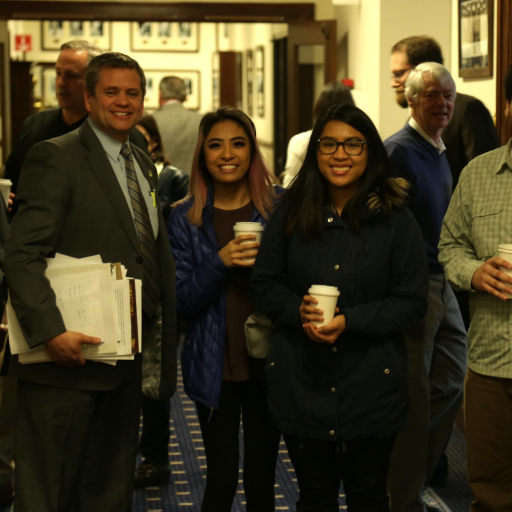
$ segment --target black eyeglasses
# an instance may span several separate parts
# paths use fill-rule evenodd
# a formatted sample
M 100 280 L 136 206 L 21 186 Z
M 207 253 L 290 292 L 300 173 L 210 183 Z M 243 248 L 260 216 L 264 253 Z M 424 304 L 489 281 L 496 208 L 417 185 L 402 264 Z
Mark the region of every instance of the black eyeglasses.
M 352 156 L 357 156 L 361 154 L 366 143 L 366 142 L 359 139 L 350 139 L 343 142 L 338 142 L 337 140 L 330 138 L 324 138 L 317 141 L 319 150 L 322 154 L 330 155 L 336 153 L 339 147 L 342 146 L 346 154 Z

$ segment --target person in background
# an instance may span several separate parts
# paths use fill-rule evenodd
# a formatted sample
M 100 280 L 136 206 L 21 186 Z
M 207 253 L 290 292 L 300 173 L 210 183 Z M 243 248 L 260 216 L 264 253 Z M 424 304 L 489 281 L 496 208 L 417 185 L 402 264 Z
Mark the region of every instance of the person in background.
M 498 245 L 512 243 L 511 189 L 512 185 L 512 139 L 504 146 L 472 160 L 462 173 L 457 187 L 443 222 L 439 247 L 439 259 L 444 268 L 447 280 L 456 288 L 469 291 L 472 319 L 469 335 L 468 369 L 465 381 L 465 416 L 468 458 L 468 480 L 475 499 L 471 506 L 471 512 L 507 512 L 512 510 L 512 440 L 510 434 L 512 426 L 512 353 L 510 349 L 511 331 L 511 307 L 512 280 L 510 273 L 512 265 L 498 254 Z M 512 65 L 505 76 L 505 94 L 508 111 L 512 100 Z
M 390 468 L 389 487 L 393 512 L 423 512 L 432 508 L 423 501 L 423 493 L 442 455 L 451 434 L 456 417 L 462 403 L 467 347 L 466 332 L 458 304 L 451 288 L 446 281 L 438 256 L 438 246 L 442 222 L 452 196 L 452 176 L 441 136 L 452 116 L 456 94 L 454 81 L 448 70 L 441 64 L 430 62 L 419 65 L 409 72 L 405 92 L 411 111 L 411 120 L 400 130 L 384 142 L 395 176 L 406 179 L 411 185 L 408 204 L 422 231 L 429 265 L 429 288 L 428 311 L 424 321 L 406 334 L 408 355 L 411 410 L 408 428 L 398 436 Z
M 23 124 L 18 140 L 6 161 L 4 178 L 12 181 L 11 192 L 16 193 L 21 170 L 25 159 L 29 151 L 36 143 L 54 138 L 68 133 L 80 127 L 88 116 L 84 98 L 85 79 L 86 67 L 93 58 L 101 53 L 100 48 L 84 40 L 73 40 L 61 45 L 59 55 L 55 64 L 55 88 L 59 108 L 45 110 L 38 112 L 27 118 Z M 139 132 L 133 128 L 130 134 L 131 142 L 146 151 L 147 145 Z M 17 212 L 18 205 L 15 200 L 11 216 Z
M 165 76 L 159 84 L 159 98 L 160 108 L 153 115 L 160 131 L 163 146 L 167 155 L 173 164 L 190 176 L 196 140 L 201 118 L 200 114 L 186 108 L 183 104 L 186 100 L 188 92 L 185 82 L 177 76 Z
M 173 166 L 167 157 L 162 142 L 159 130 L 153 116 L 149 114 L 144 114 L 140 120 L 137 126 L 148 142 L 148 152 L 157 169 L 158 175 L 158 182 L 157 191 L 160 207 L 165 218 L 167 218 L 172 204 L 182 199 L 187 195 L 189 187 L 189 176 L 175 166 Z
M 304 160 L 305 153 L 308 145 L 312 130 L 297 134 L 291 138 L 288 145 L 286 165 L 281 178 L 283 186 L 288 187 L 298 172 Z M 323 112 L 333 105 L 342 105 L 346 104 L 355 106 L 350 89 L 345 85 L 338 81 L 334 81 L 325 85 L 315 103 L 313 111 L 313 121 L 315 122 Z
M 142 434 L 139 440 L 139 450 L 143 459 L 135 471 L 134 488 L 138 489 L 167 483 L 170 479 L 171 473 L 169 462 L 168 449 L 170 430 L 171 405 L 170 400 L 158 400 L 142 394 L 141 401 L 141 409 L 143 420 Z M 148 146 L 148 152 L 158 172 L 157 194 L 159 206 L 166 220 L 171 208 L 171 204 L 185 197 L 188 192 L 189 177 L 181 171 L 171 165 L 164 153 L 158 128 L 154 119 L 150 114 L 144 114 L 140 119 L 136 127 L 146 139 Z
M 261 245 L 251 281 L 251 296 L 256 308 L 269 316 L 277 327 L 266 362 L 269 412 L 283 434 L 298 480 L 300 495 L 297 512 L 330 512 L 338 510 L 339 486 L 343 481 L 348 511 L 367 512 L 390 511 L 386 484 L 388 468 L 395 437 L 407 418 L 408 405 L 406 354 L 404 331 L 420 321 L 426 313 L 428 283 L 427 264 L 420 231 L 412 215 L 404 205 L 407 183 L 391 177 L 391 168 L 378 132 L 369 117 L 356 106 L 332 106 L 321 115 L 314 126 L 302 167 L 270 219 Z M 314 322 L 324 320 L 323 313 L 307 290 L 314 284 L 338 287 L 340 293 L 334 320 L 318 329 Z
M 249 358 L 246 347 L 244 324 L 254 309 L 249 297 L 249 283 L 253 262 L 244 260 L 258 255 L 258 243 L 252 242 L 256 235 L 242 235 L 234 238 L 233 227 L 237 222 L 258 222 L 264 225 L 273 210 L 277 194 L 272 177 L 264 163 L 257 144 L 254 124 L 242 111 L 227 106 L 203 116 L 193 163 L 189 197 L 172 209 L 168 222 L 168 231 L 177 266 L 177 297 L 179 318 L 188 323 L 182 354 L 182 366 L 185 392 L 196 404 L 206 453 L 207 477 L 201 512 L 230 512 L 239 480 L 239 441 L 240 419 L 242 414 L 244 437 L 244 457 L 243 480 L 248 512 L 274 512 L 274 494 L 275 472 L 280 434 L 268 421 L 265 390 L 261 381 L 264 360 Z
M 452 174 L 453 180 L 452 190 L 456 187 L 462 169 L 475 157 L 499 147 L 498 135 L 489 111 L 479 99 L 465 94 L 457 93 L 453 110 L 453 116 L 443 132 L 443 140 L 446 147 L 446 154 Z M 412 36 L 401 40 L 394 45 L 391 52 L 391 86 L 396 90 L 396 102 L 403 108 L 408 108 L 409 104 L 405 96 L 405 84 L 411 70 L 421 63 L 428 62 L 436 62 L 443 65 L 443 58 L 440 46 L 433 38 L 426 36 Z
M 0 196 L 0 316 L 1 320 L 0 325 L 0 367 L 2 371 L 0 377 L 0 508 L 10 506 L 14 500 L 14 489 L 13 485 L 14 469 L 14 438 L 16 426 L 17 379 L 7 376 L 3 370 L 8 364 L 8 344 L 7 340 L 8 330 L 5 306 L 8 297 L 7 286 L 3 270 L 3 264 L 7 239 L 9 234 L 8 211 L 6 206 Z M 10 200 L 9 206 L 13 205 Z

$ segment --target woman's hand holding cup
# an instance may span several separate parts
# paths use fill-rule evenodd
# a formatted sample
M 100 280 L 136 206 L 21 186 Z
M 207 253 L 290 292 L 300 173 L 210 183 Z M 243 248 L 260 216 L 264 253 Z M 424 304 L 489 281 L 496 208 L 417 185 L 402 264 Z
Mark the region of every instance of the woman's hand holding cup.
M 252 243 L 246 241 L 256 240 L 256 235 L 252 234 L 247 234 L 238 236 L 232 240 L 217 253 L 228 268 L 232 268 L 236 266 L 243 267 L 250 267 L 254 265 L 255 260 L 260 244 L 256 242 Z M 250 259 L 250 262 L 245 260 Z
M 303 298 L 303 301 L 299 311 L 300 311 L 300 316 L 303 327 L 307 324 L 311 322 L 320 322 L 324 320 L 323 315 L 323 310 L 316 308 L 314 304 L 318 304 L 318 300 L 316 298 L 306 294 Z
M 314 341 L 320 343 L 333 344 L 344 331 L 346 326 L 346 323 L 344 315 L 336 315 L 329 324 L 318 327 L 309 323 L 303 325 L 304 331 L 309 338 Z M 339 308 L 336 308 L 336 313 L 339 313 Z

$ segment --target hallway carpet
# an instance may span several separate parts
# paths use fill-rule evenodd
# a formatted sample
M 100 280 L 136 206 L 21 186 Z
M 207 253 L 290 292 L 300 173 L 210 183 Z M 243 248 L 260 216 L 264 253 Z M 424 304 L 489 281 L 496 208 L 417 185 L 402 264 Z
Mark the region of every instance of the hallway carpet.
M 206 463 L 199 424 L 194 403 L 185 395 L 181 378 L 178 384 L 178 390 L 172 400 L 171 436 L 169 447 L 172 484 L 135 491 L 134 496 L 133 512 L 177 512 L 181 510 L 195 512 L 200 511 L 206 473 Z M 295 474 L 283 441 L 280 446 L 279 458 L 276 475 L 276 511 L 294 511 L 298 493 Z M 240 481 L 232 512 L 245 512 L 246 508 L 242 481 L 242 471 L 240 468 Z M 434 492 L 427 492 L 425 497 L 430 505 L 436 506 L 440 512 L 458 512 L 447 507 Z M 345 497 L 342 489 L 340 489 L 339 500 L 340 510 L 346 510 Z M 242 435 L 241 437 L 241 457 L 242 453 Z

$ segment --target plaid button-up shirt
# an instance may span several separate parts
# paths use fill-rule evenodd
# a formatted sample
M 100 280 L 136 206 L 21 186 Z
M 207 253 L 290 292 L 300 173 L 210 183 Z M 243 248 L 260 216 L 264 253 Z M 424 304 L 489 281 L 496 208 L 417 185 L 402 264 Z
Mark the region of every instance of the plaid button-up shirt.
M 474 273 L 487 259 L 497 256 L 499 244 L 512 244 L 512 138 L 506 146 L 480 156 L 471 161 L 463 171 L 444 220 L 441 234 L 439 259 L 444 268 L 447 279 L 457 289 L 471 290 L 471 281 Z M 473 291 L 470 295 L 471 326 L 468 334 L 469 340 L 468 365 L 472 370 L 480 374 L 505 378 L 512 378 L 512 299 L 503 301 L 485 292 L 477 292 Z

